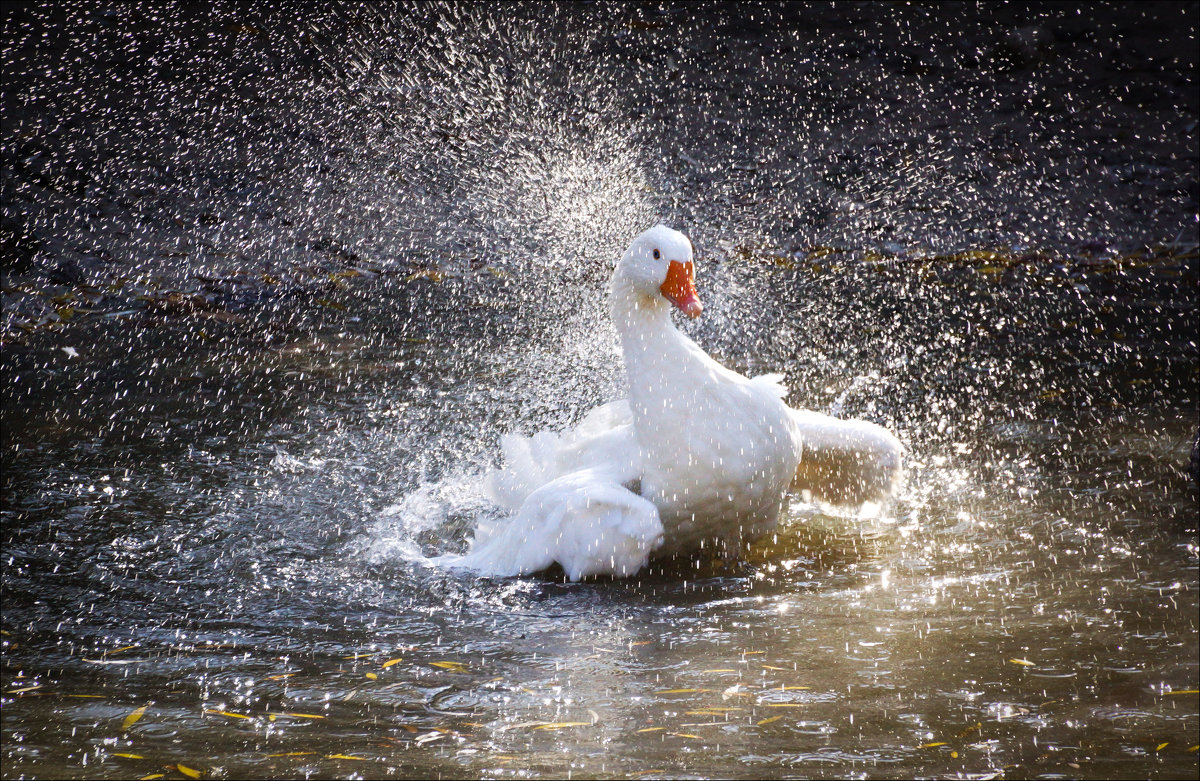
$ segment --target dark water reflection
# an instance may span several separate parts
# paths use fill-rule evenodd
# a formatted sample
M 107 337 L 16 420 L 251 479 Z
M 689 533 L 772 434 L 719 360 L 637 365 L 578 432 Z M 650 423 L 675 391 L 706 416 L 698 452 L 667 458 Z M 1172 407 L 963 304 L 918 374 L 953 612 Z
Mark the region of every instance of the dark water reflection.
M 589 389 L 558 382 L 560 398 L 547 400 L 512 369 L 547 348 L 502 307 L 470 318 L 471 333 L 419 340 L 390 336 L 389 318 L 455 298 L 433 284 L 397 299 L 385 281 L 347 295 L 345 310 L 325 309 L 305 327 L 258 324 L 256 342 L 213 323 L 141 322 L 120 338 L 97 330 L 90 350 L 122 350 L 76 363 L 50 342 L 7 352 L 10 371 L 42 381 L 9 385 L 5 420 L 4 775 L 123 777 L 189 769 L 215 776 L 864 776 L 1181 776 L 1195 770 L 1198 716 L 1197 687 L 1195 495 L 1181 469 L 1195 423 L 1195 344 L 1176 340 L 1108 355 L 1073 329 L 1050 351 L 1053 328 L 1027 328 L 1023 340 L 976 341 L 947 368 L 944 355 L 914 347 L 935 338 L 921 309 L 895 307 L 898 339 L 800 350 L 781 330 L 754 358 L 786 367 L 798 400 L 891 421 L 914 449 L 907 494 L 877 520 L 841 519 L 796 501 L 785 526 L 741 564 L 692 562 L 625 580 L 568 584 L 549 579 L 478 581 L 430 568 L 421 555 L 459 547 L 484 506 L 471 477 L 489 462 L 498 430 L 551 423 L 617 389 L 603 348 L 583 368 L 602 383 Z M 1151 310 L 1142 330 L 1162 335 L 1196 319 L 1147 305 L 1155 273 L 1128 274 L 1111 318 Z M 846 266 L 828 284 L 853 286 L 856 275 L 871 274 L 880 297 L 900 300 L 912 270 Z M 711 286 L 736 285 L 745 301 L 775 287 L 760 266 L 715 268 Z M 989 307 L 1054 313 L 1033 293 L 993 287 Z M 721 335 L 721 310 L 703 339 L 735 365 L 752 368 Z M 848 358 L 879 374 L 858 392 L 851 372 L 828 376 L 829 365 Z M 974 271 L 947 266 L 934 274 L 958 298 Z M 799 314 L 815 327 L 826 322 L 810 281 Z M 1005 370 L 988 388 L 970 366 Z

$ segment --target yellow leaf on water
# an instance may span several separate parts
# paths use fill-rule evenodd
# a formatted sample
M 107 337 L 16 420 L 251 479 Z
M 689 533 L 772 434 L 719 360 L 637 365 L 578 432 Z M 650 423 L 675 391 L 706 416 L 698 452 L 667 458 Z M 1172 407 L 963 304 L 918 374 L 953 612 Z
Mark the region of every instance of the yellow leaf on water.
M 1194 689 L 1187 690 L 1180 690 L 1168 692 L 1165 692 L 1163 696 L 1168 696 L 1189 695 L 1200 694 L 1200 690 Z
M 297 674 L 295 673 L 286 673 L 284 674 L 280 674 L 269 676 L 265 679 L 274 681 L 277 680 L 284 680 Z
M 757 722 L 757 726 L 761 726 L 772 723 L 779 720 L 783 718 L 782 716 L 773 716 L 761 720 Z
M 975 724 L 965 729 L 961 732 L 956 735 L 956 739 L 960 739 L 965 737 L 971 733 L 978 730 L 982 729 L 982 725 L 980 722 L 976 722 Z
M 302 713 L 294 712 L 290 712 L 285 715 L 296 717 L 314 719 L 323 719 L 327 717 L 321 715 Z
M 375 654 L 369 653 L 358 653 L 353 655 L 343 657 L 343 659 L 350 660 L 355 660 L 368 657 Z
M 805 703 L 766 703 L 766 707 L 782 708 L 799 707 L 805 707 Z
M 181 764 L 176 764 L 176 769 L 182 774 L 193 779 L 198 779 L 202 777 L 202 772 Z
M 591 722 L 580 722 L 563 722 L 539 725 L 534 727 L 535 730 L 554 730 L 579 726 L 591 726 Z
M 369 679 L 374 680 L 378 679 L 378 675 L 376 673 L 372 672 L 366 672 L 365 677 Z
M 922 749 L 942 746 L 949 745 L 945 742 L 934 742 L 922 744 L 917 747 L 918 749 Z
M 648 645 L 655 641 L 634 641 L 630 643 L 630 647 L 635 647 L 639 646 Z
M 127 730 L 134 724 L 141 719 L 149 706 L 141 706 L 126 716 L 122 724 L 122 730 Z
M 668 735 L 679 737 L 688 738 L 699 739 L 702 737 L 700 736 L 688 733 L 680 733 L 672 732 Z
M 362 757 L 338 753 L 336 754 L 326 755 L 325 758 L 330 759 L 338 759 L 349 760 L 364 761 L 370 758 Z
M 1189 747 L 1188 752 L 1193 753 L 1197 753 L 1195 752 L 1200 751 L 1200 744 L 1199 744 Z
M 10 694 L 16 694 L 23 693 L 35 690 L 41 688 L 42 684 L 36 684 L 29 686 L 25 687 L 6 691 L 5 693 Z
M 760 650 L 756 651 L 745 651 L 741 652 L 743 656 L 754 655 L 763 655 L 767 652 Z
M 763 664 L 763 669 L 766 669 L 778 671 L 789 671 L 788 668 L 780 667 L 771 665 Z
M 1155 750 L 1157 751 L 1161 751 L 1161 750 L 1169 745 L 1169 742 L 1163 742 L 1157 746 Z
M 429 665 L 455 672 L 466 672 L 466 668 L 463 663 L 452 661 L 438 661 L 434 662 L 430 662 Z
M 811 687 L 805 686 L 797 686 L 783 685 L 778 688 L 782 691 L 803 690 L 811 690 Z
M 108 651 L 101 652 L 103 656 L 107 656 L 116 654 L 138 647 L 135 645 L 129 645 Z
M 157 779 L 160 779 L 165 777 L 163 773 L 155 773 L 140 777 L 139 781 L 153 781 Z
M 133 759 L 144 759 L 145 757 L 141 755 L 131 753 L 115 752 L 111 756 Z
M 637 730 L 636 733 L 647 733 L 652 732 L 661 731 L 665 730 L 665 727 L 650 727 Z
M 205 709 L 204 713 L 224 716 L 230 718 L 248 720 L 252 720 L 252 717 L 247 715 L 231 712 L 221 710 L 209 709 Z
M 382 664 L 382 668 L 386 669 L 390 667 L 403 661 L 403 658 L 394 658 L 386 661 Z
M 1036 666 L 1036 663 L 1030 661 L 1025 659 L 1011 658 L 1008 661 L 1011 663 L 1023 666 L 1027 666 L 1029 667 Z
M 959 757 L 959 753 L 956 751 L 951 751 L 951 755 L 950 753 L 951 758 L 956 759 Z
M 710 689 L 696 688 L 681 688 L 677 689 L 659 690 L 653 693 L 658 694 L 681 694 L 698 693 L 711 691 Z

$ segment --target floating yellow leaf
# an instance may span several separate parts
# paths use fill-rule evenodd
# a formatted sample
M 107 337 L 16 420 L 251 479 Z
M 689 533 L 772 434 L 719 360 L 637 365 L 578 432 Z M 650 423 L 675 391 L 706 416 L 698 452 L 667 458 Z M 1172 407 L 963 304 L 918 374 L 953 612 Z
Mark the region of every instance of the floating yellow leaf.
M 115 752 L 111 756 L 126 758 L 131 759 L 144 759 L 145 757 L 141 755 L 131 753 Z
M 193 779 L 198 779 L 202 777 L 202 772 L 181 764 L 176 764 L 176 769 L 182 774 Z
M 948 745 L 946 742 L 932 742 L 919 745 L 917 748 L 920 749 L 930 748 Z
M 1163 742 L 1156 747 L 1155 751 L 1160 751 L 1169 745 L 1169 742 Z
M 163 773 L 155 773 L 140 777 L 139 781 L 153 781 L 157 779 L 160 779 L 165 777 Z
M 1025 659 L 1011 658 L 1008 661 L 1011 663 L 1023 666 L 1027 666 L 1029 667 L 1036 666 L 1036 663 L 1030 661 Z M 1047 396 L 1043 395 L 1043 398 L 1048 398 Z M 1055 395 L 1061 395 L 1060 393 Z
M 950 753 L 951 758 L 957 759 L 959 757 L 959 753 L 956 751 L 951 751 L 951 755 Z
M 680 733 L 672 732 L 668 735 L 679 737 L 688 738 L 699 739 L 702 737 L 700 736 L 688 733 Z
M 370 758 L 343 754 L 337 752 L 336 754 L 326 755 L 325 758 L 330 759 L 338 759 L 347 760 L 364 761 Z
M 678 689 L 659 690 L 654 693 L 656 694 L 685 694 L 707 692 L 711 691 L 710 689 L 698 688 L 682 688 Z
M 766 707 L 782 708 L 799 707 L 805 707 L 804 703 L 766 703 Z
M 802 686 L 781 685 L 778 689 L 782 691 L 803 690 L 811 690 L 811 687 L 807 686 Z
M 954 736 L 958 739 L 963 738 L 975 731 L 982 729 L 982 725 L 980 722 L 976 722 L 975 724 L 965 729 L 961 732 Z
M 297 674 L 295 673 L 286 673 L 284 674 L 280 674 L 269 676 L 265 679 L 274 681 L 277 680 L 284 680 Z
M 21 688 L 9 690 L 5 693 L 12 694 L 17 694 L 32 691 L 41 688 L 42 684 L 36 684 Z
M 648 645 L 654 641 L 635 641 L 630 643 L 630 646 L 633 647 Z
M 365 677 L 369 679 L 374 680 L 378 679 L 378 675 L 376 673 L 372 672 L 366 672 Z
M 224 716 L 230 718 L 250 720 L 253 718 L 247 715 L 221 710 L 207 709 L 203 712 L 205 713 Z
M 134 724 L 141 719 L 149 706 L 141 706 L 126 716 L 122 724 L 122 730 L 127 730 Z
M 1198 744 L 1190 747 L 1189 746 L 1188 752 L 1192 753 L 1196 753 L 1200 748 L 1200 744 Z
M 769 724 L 779 720 L 783 718 L 782 716 L 773 716 L 771 717 L 765 718 L 757 722 L 757 726 L 761 726 Z
M 108 651 L 102 652 L 102 656 L 107 656 L 116 654 L 138 647 L 135 645 L 127 645 L 119 648 Z
M 743 651 L 742 654 L 743 656 L 754 655 L 763 655 L 767 652 L 760 650 L 756 651 Z
M 403 658 L 394 658 L 386 661 L 382 664 L 382 668 L 386 669 L 390 667 L 403 661 Z
M 1164 696 L 1192 695 L 1196 694 L 1200 694 L 1200 690 L 1194 689 L 1187 690 L 1180 690 L 1168 692 L 1164 692 Z
M 375 654 L 369 653 L 358 653 L 353 655 L 343 657 L 343 659 L 350 660 L 355 660 L 368 657 Z
M 279 757 L 300 756 L 306 756 L 315 754 L 317 752 L 305 751 L 298 751 L 296 752 L 288 752 L 269 754 L 266 756 L 273 758 Z
M 650 727 L 637 730 L 636 733 L 647 733 L 652 732 L 661 731 L 665 730 L 665 727 Z
M 789 671 L 788 668 L 780 667 L 771 665 L 763 664 L 761 668 L 778 671 Z
M 323 719 L 327 717 L 320 715 L 294 712 L 290 712 L 285 715 L 296 717 L 314 719 Z
M 466 672 L 466 668 L 463 663 L 452 661 L 438 661 L 434 662 L 430 662 L 429 665 L 455 672 Z
M 533 728 L 536 730 L 554 730 L 579 726 L 591 726 L 591 722 L 562 722 L 538 725 Z

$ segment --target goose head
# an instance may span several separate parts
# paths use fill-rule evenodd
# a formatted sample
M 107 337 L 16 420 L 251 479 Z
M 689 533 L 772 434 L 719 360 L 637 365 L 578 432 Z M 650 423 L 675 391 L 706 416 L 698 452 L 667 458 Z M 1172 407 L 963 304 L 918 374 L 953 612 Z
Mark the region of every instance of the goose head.
M 673 305 L 690 318 L 698 317 L 703 309 L 695 287 L 693 252 L 691 243 L 685 235 L 663 225 L 658 225 L 643 232 L 636 237 L 618 265 L 613 277 L 613 294 L 631 298 L 634 306 L 655 310 Z

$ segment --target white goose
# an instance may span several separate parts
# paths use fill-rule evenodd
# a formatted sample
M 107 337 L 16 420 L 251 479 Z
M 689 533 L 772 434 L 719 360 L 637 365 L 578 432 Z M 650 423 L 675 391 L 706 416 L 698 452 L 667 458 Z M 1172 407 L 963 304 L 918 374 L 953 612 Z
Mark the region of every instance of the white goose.
M 619 335 L 629 382 L 629 399 L 609 403 L 591 411 L 575 429 L 561 433 L 543 432 L 530 438 L 509 434 L 501 440 L 508 467 L 487 475 L 490 498 L 514 515 L 480 527 L 467 555 L 445 558 L 444 563 L 499 577 L 531 573 L 559 563 L 572 580 L 595 574 L 631 575 L 647 564 L 650 557 L 686 553 L 713 543 L 736 555 L 743 544 L 775 528 L 786 492 L 806 490 L 819 499 L 847 505 L 879 500 L 891 493 L 900 482 L 903 445 L 886 429 L 868 422 L 839 420 L 815 412 L 792 410 L 782 401 L 785 391 L 776 375 L 749 378 L 721 366 L 672 324 L 671 305 L 693 318 L 703 310 L 695 290 L 691 243 L 684 235 L 660 224 L 636 237 L 610 279 L 610 311 Z

